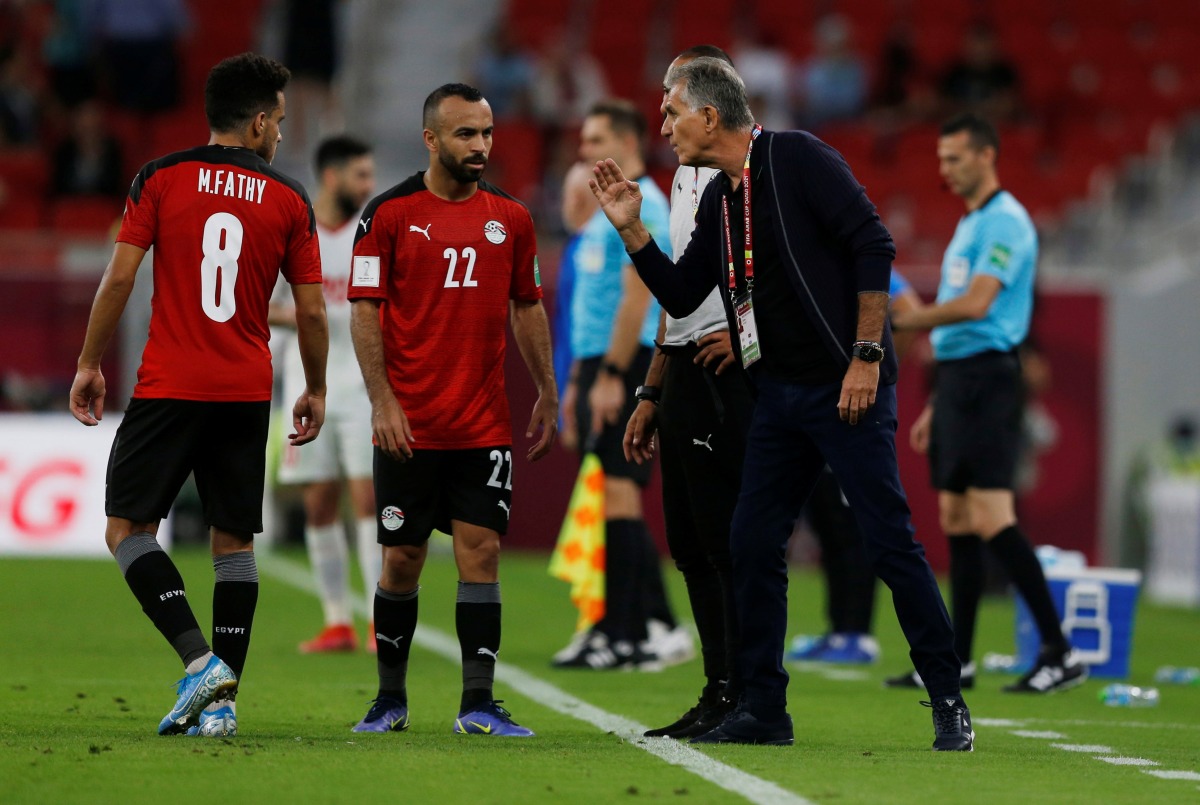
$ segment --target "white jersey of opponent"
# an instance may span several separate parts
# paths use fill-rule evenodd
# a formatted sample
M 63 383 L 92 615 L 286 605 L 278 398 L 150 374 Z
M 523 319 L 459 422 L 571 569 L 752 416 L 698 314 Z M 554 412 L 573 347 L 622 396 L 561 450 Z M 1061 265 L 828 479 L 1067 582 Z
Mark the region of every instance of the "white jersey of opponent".
M 346 477 L 371 477 L 372 436 L 370 403 L 355 354 L 350 331 L 351 305 L 347 298 L 354 244 L 359 215 L 354 215 L 339 229 L 329 229 L 318 223 L 317 230 L 322 264 L 323 286 L 329 330 L 329 350 L 326 375 L 327 380 L 326 417 L 320 438 L 298 449 L 285 443 L 279 476 L 283 483 L 302 483 Z M 287 412 L 305 388 L 303 367 L 293 333 L 292 342 L 284 351 L 284 407 Z M 283 435 L 291 432 L 290 419 Z
M 707 185 L 718 172 L 711 168 L 697 168 L 680 166 L 673 180 L 670 196 L 670 223 L 669 228 L 672 252 L 677 260 L 683 253 L 690 240 L 695 224 L 695 211 Z M 717 286 L 697 309 L 687 316 L 679 319 L 667 316 L 664 344 L 679 346 L 695 341 L 710 333 L 728 329 L 728 324 L 719 286 Z

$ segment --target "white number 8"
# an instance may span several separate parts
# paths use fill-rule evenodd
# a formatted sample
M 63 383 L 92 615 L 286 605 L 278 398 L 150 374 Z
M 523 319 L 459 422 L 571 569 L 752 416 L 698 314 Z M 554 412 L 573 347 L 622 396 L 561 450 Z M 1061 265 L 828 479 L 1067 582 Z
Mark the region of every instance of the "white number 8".
M 204 313 L 213 320 L 220 323 L 228 321 L 236 313 L 236 301 L 234 290 L 239 268 L 238 263 L 243 241 L 243 225 L 236 216 L 223 212 L 217 212 L 210 216 L 205 223 L 202 240 L 203 259 L 201 263 L 201 296 Z

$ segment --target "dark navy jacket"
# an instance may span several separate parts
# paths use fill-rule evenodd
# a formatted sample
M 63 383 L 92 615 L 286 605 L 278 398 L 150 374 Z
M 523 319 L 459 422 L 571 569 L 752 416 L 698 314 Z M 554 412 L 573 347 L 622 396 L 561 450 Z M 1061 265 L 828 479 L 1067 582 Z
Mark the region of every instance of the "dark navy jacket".
M 825 345 L 839 365 L 849 367 L 852 345 L 857 339 L 858 293 L 866 291 L 888 292 L 895 247 L 874 206 L 840 154 L 824 142 L 804 131 L 762 132 L 753 149 L 764 156 L 752 180 L 769 192 L 755 191 L 755 203 L 774 203 L 776 220 L 784 223 L 776 234 L 781 257 L 794 290 Z M 727 179 L 719 176 L 709 183 L 698 206 L 695 231 L 684 253 L 673 264 L 652 241 L 630 257 L 644 282 L 670 315 L 679 319 L 695 310 L 718 283 L 725 288 L 726 272 L 721 195 L 728 187 Z M 897 371 L 889 324 L 885 322 L 882 342 L 887 354 L 881 365 L 881 384 L 895 383 Z M 738 331 L 728 293 L 722 293 L 732 334 Z M 741 256 L 741 244 L 734 244 L 735 259 Z

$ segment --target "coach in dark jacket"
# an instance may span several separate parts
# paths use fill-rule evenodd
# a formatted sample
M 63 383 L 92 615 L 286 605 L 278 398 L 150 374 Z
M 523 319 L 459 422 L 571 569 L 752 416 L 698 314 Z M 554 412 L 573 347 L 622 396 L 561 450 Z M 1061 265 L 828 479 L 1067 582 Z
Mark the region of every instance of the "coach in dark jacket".
M 697 209 L 697 226 L 687 249 L 675 264 L 658 250 L 640 220 L 641 194 L 612 161 L 597 164 L 593 188 L 607 216 L 620 233 L 642 278 L 671 316 L 687 315 L 719 284 L 739 356 L 757 391 L 757 404 L 747 443 L 742 486 L 732 527 L 733 580 L 742 640 L 738 659 L 745 688 L 738 709 L 714 730 L 693 740 L 700 743 L 791 744 L 794 736 L 786 705 L 787 674 L 782 665 L 786 620 L 786 545 L 793 523 L 827 462 L 853 509 L 875 570 L 892 590 L 898 618 L 911 647 L 910 654 L 932 697 L 936 749 L 969 751 L 974 743 L 970 715 L 960 693 L 960 663 L 953 650 L 951 624 L 922 547 L 915 539 L 896 461 L 896 369 L 886 317 L 894 243 L 863 190 L 838 152 L 805 132 L 766 132 L 753 123 L 740 77 L 723 61 L 702 57 L 668 72 L 663 129 L 683 164 L 718 168 L 724 174 L 711 181 Z

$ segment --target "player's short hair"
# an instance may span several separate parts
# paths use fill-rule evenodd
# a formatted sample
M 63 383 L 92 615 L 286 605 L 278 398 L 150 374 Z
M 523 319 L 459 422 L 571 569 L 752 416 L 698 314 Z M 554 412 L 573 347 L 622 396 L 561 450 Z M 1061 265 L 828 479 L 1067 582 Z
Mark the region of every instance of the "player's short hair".
M 700 44 L 685 49 L 678 54 L 675 58 L 676 60 L 683 59 L 692 60 L 698 58 L 715 58 L 725 62 L 732 67 L 734 66 L 733 60 L 728 53 L 718 46 L 710 44 Z
M 314 157 L 314 164 L 318 177 L 328 167 L 342 167 L 350 160 L 371 154 L 373 149 L 366 142 L 347 135 L 337 135 L 324 140 L 319 144 Z
M 1000 149 L 1000 139 L 996 128 L 988 121 L 977 114 L 968 112 L 954 116 L 943 123 L 940 129 L 940 136 L 948 136 L 964 131 L 968 133 L 968 140 L 972 148 L 978 151 L 986 147 L 992 147 L 998 158 Z
M 619 135 L 632 134 L 640 145 L 646 133 L 647 125 L 645 117 L 632 102 L 622 99 L 608 99 L 592 104 L 587 113 L 586 117 L 601 116 L 607 117 L 614 132 Z
M 448 83 L 439 87 L 429 94 L 424 103 L 423 110 L 423 127 L 431 130 L 435 128 L 438 108 L 444 99 L 455 97 L 474 103 L 484 101 L 484 96 L 479 89 L 464 83 Z
M 248 52 L 222 60 L 213 67 L 207 78 L 205 89 L 205 113 L 211 130 L 217 132 L 230 132 L 238 129 L 260 113 L 273 111 L 279 104 L 278 93 L 284 90 L 291 76 L 290 71 L 280 63 L 266 56 Z
M 685 64 L 672 67 L 666 76 L 665 85 L 669 89 L 682 82 L 684 86 L 680 98 L 693 112 L 705 106 L 712 106 L 718 113 L 721 126 L 727 130 L 738 131 L 750 128 L 754 122 L 743 80 L 730 63 L 714 57 L 699 57 Z

